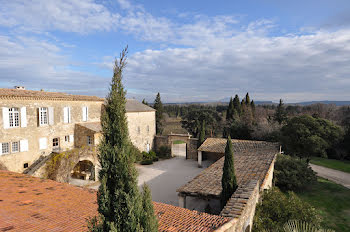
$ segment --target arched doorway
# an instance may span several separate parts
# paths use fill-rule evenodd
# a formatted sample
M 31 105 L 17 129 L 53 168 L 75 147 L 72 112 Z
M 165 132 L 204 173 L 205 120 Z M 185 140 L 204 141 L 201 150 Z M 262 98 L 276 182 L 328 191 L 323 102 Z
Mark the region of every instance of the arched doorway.
M 83 160 L 81 161 L 80 161 L 76 164 L 71 173 L 71 177 L 75 179 L 88 180 L 96 181 L 95 180 L 95 167 L 93 163 L 91 161 L 87 160 Z
M 187 143 L 185 141 L 179 140 L 174 140 L 176 141 L 172 141 L 171 148 L 172 156 L 182 157 L 186 158 L 187 156 Z

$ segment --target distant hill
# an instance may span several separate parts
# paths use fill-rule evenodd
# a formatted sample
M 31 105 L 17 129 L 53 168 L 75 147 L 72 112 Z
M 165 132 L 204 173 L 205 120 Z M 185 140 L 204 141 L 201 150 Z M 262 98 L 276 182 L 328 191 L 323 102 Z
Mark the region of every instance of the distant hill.
M 326 100 L 322 101 L 314 101 L 304 102 L 294 103 L 290 103 L 288 104 L 303 105 L 309 105 L 321 103 L 322 104 L 333 104 L 339 106 L 343 106 L 350 105 L 350 101 L 333 101 Z

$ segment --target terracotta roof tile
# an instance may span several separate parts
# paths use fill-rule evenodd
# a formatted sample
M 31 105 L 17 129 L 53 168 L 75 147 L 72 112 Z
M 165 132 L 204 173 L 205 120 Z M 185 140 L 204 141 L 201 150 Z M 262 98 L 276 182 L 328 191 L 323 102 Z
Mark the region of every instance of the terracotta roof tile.
M 246 151 L 260 149 L 278 149 L 279 147 L 278 143 L 274 143 L 263 141 L 248 140 L 244 140 L 232 139 L 232 141 L 234 152 Z M 221 138 L 207 138 L 204 142 L 198 149 L 200 151 L 211 152 L 220 153 L 224 153 L 226 145 L 227 139 Z
M 63 232 L 86 231 L 86 219 L 97 214 L 96 191 L 81 188 L 49 180 L 45 180 L 29 176 L 22 174 L 5 171 L 0 171 L 0 231 L 22 232 L 31 231 L 58 231 Z M 181 208 L 161 203 L 154 202 L 154 209 L 159 221 L 159 231 L 212 231 L 228 221 L 226 218 Z
M 40 91 L 26 90 L 10 89 L 0 88 L 0 98 L 7 98 L 14 99 L 12 98 L 31 99 L 41 99 L 58 100 L 79 101 L 104 101 L 104 98 L 96 97 L 97 96 L 76 95 L 69 94 L 60 92 L 52 92 Z

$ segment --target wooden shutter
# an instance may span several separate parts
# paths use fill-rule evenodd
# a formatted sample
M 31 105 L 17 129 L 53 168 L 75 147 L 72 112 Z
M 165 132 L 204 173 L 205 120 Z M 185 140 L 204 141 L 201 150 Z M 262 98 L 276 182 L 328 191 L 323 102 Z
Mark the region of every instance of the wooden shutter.
M 21 107 L 20 111 L 21 123 L 21 127 L 27 127 L 27 122 L 26 111 L 26 107 Z
M 82 121 L 87 121 L 87 107 L 85 106 L 83 107 L 82 108 Z
M 64 123 L 68 123 L 68 107 L 64 107 Z
M 37 108 L 37 125 L 39 128 L 40 124 L 40 108 Z
M 71 111 L 70 107 L 66 107 L 68 108 L 68 123 L 71 123 Z
M 8 129 L 9 127 L 9 108 L 5 107 L 2 107 L 2 109 L 3 123 L 4 129 Z
M 47 149 L 47 138 L 40 138 L 39 141 L 39 148 L 40 150 Z
M 74 135 L 69 135 L 69 140 L 70 142 L 74 142 Z
M 28 140 L 20 140 L 20 152 L 23 152 L 28 151 Z
M 54 108 L 52 107 L 48 107 L 48 113 L 49 125 L 54 125 Z

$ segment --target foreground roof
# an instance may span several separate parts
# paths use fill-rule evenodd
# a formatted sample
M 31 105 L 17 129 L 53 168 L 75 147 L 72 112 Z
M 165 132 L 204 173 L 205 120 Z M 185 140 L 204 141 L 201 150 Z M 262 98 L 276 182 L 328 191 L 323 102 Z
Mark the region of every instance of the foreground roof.
M 97 214 L 96 191 L 47 180 L 40 179 L 22 174 L 5 171 L 0 171 L 0 231 L 65 231 L 70 232 L 79 231 L 86 231 L 86 219 Z M 219 216 L 203 213 L 161 203 L 154 202 L 154 207 L 159 223 L 159 231 L 213 231 L 217 228 L 226 223 L 229 219 Z
M 237 183 L 240 187 L 248 183 L 253 180 L 258 180 L 261 186 L 263 185 L 271 165 L 279 149 L 265 148 L 261 148 L 259 149 L 250 149 L 242 151 L 234 152 L 234 164 Z M 224 156 L 204 170 L 197 176 L 189 182 L 176 191 L 187 195 L 219 198 L 221 194 L 222 190 L 221 180 L 222 178 L 224 161 Z
M 250 151 L 258 149 L 266 149 L 275 150 L 279 148 L 279 147 L 278 143 L 266 142 L 266 141 L 244 140 L 232 139 L 233 151 L 236 152 L 247 151 L 251 150 Z M 223 138 L 207 138 L 204 142 L 198 149 L 200 151 L 209 152 L 220 153 L 224 153 L 227 141 L 227 139 Z
M 10 89 L 0 88 L 0 99 L 30 99 L 51 100 L 57 100 L 78 101 L 104 101 L 104 98 L 101 98 L 96 96 L 76 95 L 59 92 L 54 92 L 38 91 L 28 90 Z

